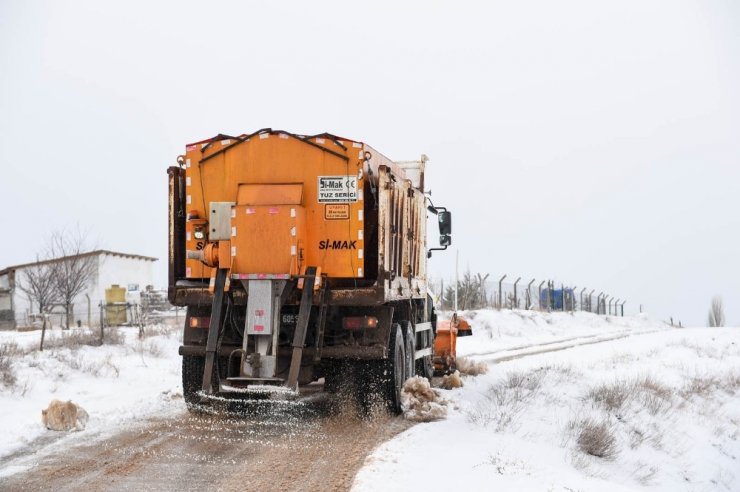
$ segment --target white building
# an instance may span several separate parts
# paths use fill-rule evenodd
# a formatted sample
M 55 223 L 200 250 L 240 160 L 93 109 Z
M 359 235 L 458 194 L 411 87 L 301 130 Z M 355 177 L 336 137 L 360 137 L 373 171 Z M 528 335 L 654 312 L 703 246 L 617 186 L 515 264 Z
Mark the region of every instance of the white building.
M 140 292 L 154 283 L 153 274 L 153 263 L 158 258 L 116 252 L 105 250 L 97 250 L 79 255 L 95 257 L 94 272 L 90 284 L 84 292 L 75 299 L 72 311 L 75 318 L 70 322 L 94 325 L 98 324 L 101 302 L 105 304 L 105 291 L 115 284 L 126 289 L 126 302 L 138 303 Z M 66 257 L 13 266 L 0 270 L 0 329 L 12 329 L 30 326 L 34 318 L 33 314 L 38 314 L 38 307 L 20 287 L 26 280 L 25 271 L 43 264 L 63 261 Z M 64 313 L 64 306 L 58 306 L 53 309 L 52 324 L 59 325 Z

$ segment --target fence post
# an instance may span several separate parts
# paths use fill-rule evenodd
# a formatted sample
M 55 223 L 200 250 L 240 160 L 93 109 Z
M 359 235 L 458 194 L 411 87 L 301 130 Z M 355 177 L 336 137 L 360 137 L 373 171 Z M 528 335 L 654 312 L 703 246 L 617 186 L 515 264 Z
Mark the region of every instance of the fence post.
M 544 280 L 539 284 L 538 289 L 538 297 L 537 299 L 539 308 L 542 309 L 542 301 L 541 303 L 542 295 L 541 297 L 542 291 L 542 286 L 545 282 L 545 280 Z
M 600 315 L 601 314 L 602 302 L 602 296 L 604 295 L 603 291 L 599 293 L 597 297 L 597 310 L 596 314 Z
M 584 287 L 580 292 L 579 298 L 580 304 L 580 310 L 583 311 L 583 295 L 586 289 L 586 287 Z
M 617 316 L 618 314 L 618 305 L 621 299 L 618 298 L 614 304 L 614 315 Z
M 499 305 L 499 309 L 503 309 L 502 298 L 502 284 L 503 280 L 508 276 L 505 273 L 499 280 L 498 285 L 499 283 L 498 301 Z
M 99 304 L 100 310 L 100 341 L 101 345 L 103 344 L 104 336 L 104 308 L 102 300 Z
M 528 284 L 527 287 L 527 301 L 526 310 L 530 310 L 532 306 L 531 297 L 531 286 L 535 281 L 534 277 Z
M 626 300 L 621 303 L 621 316 L 624 317 L 624 304 L 626 304 Z
M 520 276 L 514 283 L 514 296 L 512 309 L 515 308 L 519 309 L 518 308 L 518 303 L 517 290 L 517 286 L 518 282 L 522 279 L 521 278 Z

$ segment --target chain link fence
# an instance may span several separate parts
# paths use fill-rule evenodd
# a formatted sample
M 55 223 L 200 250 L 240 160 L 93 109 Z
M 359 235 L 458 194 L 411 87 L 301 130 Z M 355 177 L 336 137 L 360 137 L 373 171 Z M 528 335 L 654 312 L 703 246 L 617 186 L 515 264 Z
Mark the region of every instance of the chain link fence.
M 473 275 L 468 272 L 463 275 L 458 284 L 457 295 L 457 307 L 462 310 L 490 307 L 498 309 L 517 309 L 547 311 L 584 311 L 603 315 L 624 316 L 625 299 L 617 298 L 602 291 L 557 282 L 550 280 L 524 279 L 518 278 L 511 283 L 507 274 L 496 280 L 491 280 L 489 275 Z M 432 281 L 430 285 L 430 289 L 444 309 L 455 309 L 455 295 L 454 282 L 445 285 L 443 281 Z

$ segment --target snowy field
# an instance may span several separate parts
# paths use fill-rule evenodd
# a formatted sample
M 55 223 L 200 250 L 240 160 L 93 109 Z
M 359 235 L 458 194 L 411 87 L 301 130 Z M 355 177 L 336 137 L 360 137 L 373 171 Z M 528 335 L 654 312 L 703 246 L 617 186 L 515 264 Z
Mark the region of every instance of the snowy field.
M 529 354 L 528 345 L 578 337 L 575 342 L 589 342 L 587 335 L 612 333 L 623 338 L 490 364 L 488 375 L 464 378 L 465 387 L 442 392 L 450 408 L 447 420 L 419 424 L 378 448 L 368 459 L 353 484 L 356 492 L 375 490 L 382 482 L 384 490 L 538 490 L 566 491 L 585 490 L 740 490 L 740 328 L 673 329 L 644 317 L 616 318 L 586 314 L 481 311 L 467 314 L 473 321 L 474 336 L 461 339 L 457 350 L 475 360 L 494 360 L 498 354 Z
M 354 490 L 584 490 L 740 490 L 740 329 L 675 329 L 645 317 L 608 317 L 582 313 L 544 313 L 488 310 L 464 313 L 473 324 L 474 336 L 458 339 L 459 355 L 489 363 L 489 374 L 464 378 L 465 387 L 442 392 L 450 408 L 446 420 L 416 425 L 374 451 L 355 480 Z M 16 333 L 0 332 L 0 403 L 4 417 L 0 423 L 0 463 L 0 478 L 33 467 L 33 459 L 12 466 L 14 454 L 59 452 L 76 443 L 100 440 L 152 417 L 181 415 L 184 409 L 180 384 L 179 329 L 152 326 L 141 340 L 135 327 L 111 330 L 103 347 L 92 346 L 98 334 L 84 330 L 51 331 L 44 352 L 38 352 L 39 332 Z M 41 423 L 41 411 L 53 399 L 72 400 L 86 409 L 91 417 L 84 431 L 65 434 L 46 430 Z M 4 360 L 13 370 L 3 369 Z
M 117 432 L 147 416 L 162 415 L 183 410 L 180 376 L 181 360 L 177 353 L 180 342 L 181 329 L 161 326 L 147 328 L 144 339 L 138 338 L 138 328 L 108 329 L 104 346 L 91 346 L 86 344 L 97 342 L 98 333 L 82 329 L 73 329 L 66 333 L 58 329 L 47 332 L 44 352 L 39 352 L 40 331 L 19 333 L 13 332 L 0 332 L 0 363 L 8 361 L 12 369 L 4 370 L 0 382 L 0 405 L 3 417 L 0 422 L 0 460 L 21 450 L 40 450 L 44 445 L 64 448 L 66 443 L 83 442 Z M 41 412 L 53 399 L 71 400 L 80 405 L 89 413 L 90 419 L 85 430 L 66 434 L 47 430 L 41 422 Z M 0 477 L 21 470 L 0 467 Z

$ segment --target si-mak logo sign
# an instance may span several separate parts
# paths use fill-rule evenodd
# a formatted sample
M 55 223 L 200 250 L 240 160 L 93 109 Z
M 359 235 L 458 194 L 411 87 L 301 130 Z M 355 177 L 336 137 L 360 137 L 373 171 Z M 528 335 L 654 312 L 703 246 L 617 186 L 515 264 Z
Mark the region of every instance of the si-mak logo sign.
M 356 202 L 358 198 L 358 179 L 356 175 L 347 175 L 345 176 L 318 176 L 318 186 L 317 190 L 319 203 Z
M 327 238 L 326 240 L 321 240 L 319 243 L 319 250 L 331 249 L 335 250 L 344 249 L 356 249 L 356 240 L 331 240 Z

